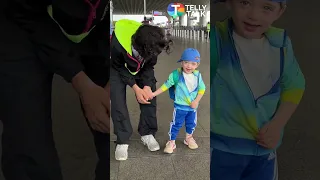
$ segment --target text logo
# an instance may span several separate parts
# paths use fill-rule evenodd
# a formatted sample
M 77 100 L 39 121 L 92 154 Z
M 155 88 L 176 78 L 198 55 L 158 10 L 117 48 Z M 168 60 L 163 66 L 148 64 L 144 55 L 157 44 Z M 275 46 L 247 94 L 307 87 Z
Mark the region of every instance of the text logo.
M 171 3 L 168 5 L 168 9 L 167 11 L 169 15 L 170 16 L 174 18 L 179 17 L 185 14 L 185 6 L 183 4 L 179 3 Z
M 174 18 L 179 17 L 187 13 L 187 16 L 192 17 L 194 17 L 194 14 L 198 12 L 200 17 L 205 17 L 206 15 L 206 9 L 207 5 L 184 5 L 180 3 L 170 3 L 168 7 L 168 14 Z
M 196 13 L 198 12 L 200 16 L 201 17 L 205 17 L 206 15 L 206 9 L 207 5 L 185 5 L 186 9 L 186 11 L 184 11 L 188 14 L 186 15 L 193 17 L 195 12 Z

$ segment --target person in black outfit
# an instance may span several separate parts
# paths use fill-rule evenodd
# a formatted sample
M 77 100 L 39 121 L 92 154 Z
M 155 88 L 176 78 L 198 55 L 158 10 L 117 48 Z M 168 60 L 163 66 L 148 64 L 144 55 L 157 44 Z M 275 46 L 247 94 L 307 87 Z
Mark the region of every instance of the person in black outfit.
M 154 66 L 156 65 L 158 55 L 164 50 L 169 54 L 172 41 L 167 39 L 165 35 L 164 29 L 134 21 L 125 19 L 117 21 L 112 37 L 111 44 L 111 64 L 110 77 L 111 99 L 111 115 L 114 126 L 114 132 L 117 137 L 115 155 L 116 160 L 126 160 L 128 156 L 129 139 L 132 133 L 132 128 L 127 107 L 126 92 L 127 85 L 131 87 L 135 93 L 137 100 L 139 103 L 141 112 L 138 130 L 141 137 L 142 142 L 147 146 L 150 151 L 156 151 L 160 149 L 158 142 L 155 140 L 154 136 L 157 131 L 156 102 L 152 92 L 156 90 L 156 79 L 154 73 Z
M 84 113 L 93 135 L 97 154 L 99 158 L 96 169 L 96 180 L 105 180 L 110 178 L 109 165 L 110 157 L 109 153 L 110 145 L 109 133 L 110 121 L 110 96 L 109 92 L 110 55 L 109 46 L 110 40 L 108 35 L 110 28 L 108 5 L 109 0 L 68 0 L 32 0 L 5 0 L 0 3 L 0 18 L 1 22 L 0 37 L 0 119 L 3 123 L 2 148 L 2 170 L 6 180 L 63 180 L 60 165 L 53 138 L 51 112 L 51 98 L 53 74 L 61 75 L 67 82 L 71 83 L 80 96 Z

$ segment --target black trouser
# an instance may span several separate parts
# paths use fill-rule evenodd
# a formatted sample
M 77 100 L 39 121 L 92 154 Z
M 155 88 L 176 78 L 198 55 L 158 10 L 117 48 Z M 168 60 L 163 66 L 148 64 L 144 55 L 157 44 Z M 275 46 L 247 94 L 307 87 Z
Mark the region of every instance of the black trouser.
M 114 127 L 114 132 L 117 137 L 117 144 L 128 144 L 129 139 L 132 134 L 133 129 L 131 124 L 127 106 L 126 94 L 126 90 L 127 86 L 121 79 L 119 73 L 115 69 L 111 68 L 110 74 L 111 102 L 111 116 L 113 121 Z M 141 113 L 140 114 L 140 119 L 138 127 L 138 131 L 141 136 L 148 135 L 150 134 L 155 135 L 158 129 L 157 125 L 156 108 L 156 98 L 150 100 L 151 104 L 139 104 Z M 136 79 L 137 85 L 141 88 L 143 88 L 143 85 L 139 79 Z M 154 82 L 151 88 L 154 92 L 156 89 L 156 79 Z
M 2 149 L 2 168 L 4 176 L 8 180 L 62 180 L 59 162 L 53 138 L 51 112 L 51 94 L 53 74 L 48 71 L 36 58 L 31 56 L 23 59 L 1 59 L 0 66 L 0 80 L 1 84 L 0 93 L 0 118 L 3 122 Z
M 7 59 L 0 56 L 0 119 L 3 123 L 2 148 L 2 169 L 6 180 L 62 180 L 62 176 L 58 157 L 53 138 L 51 112 L 51 96 L 53 75 L 35 56 L 31 55 L 29 57 L 17 59 Z M 109 134 L 103 134 L 92 130 L 99 160 L 96 170 L 96 180 L 104 180 L 109 178 L 109 145 L 110 143 Z M 100 76 L 99 71 L 103 69 L 100 63 L 90 65 L 89 60 L 84 60 L 87 74 L 99 85 L 104 86 L 107 82 L 106 76 Z M 95 58 L 90 58 L 91 63 L 95 61 Z

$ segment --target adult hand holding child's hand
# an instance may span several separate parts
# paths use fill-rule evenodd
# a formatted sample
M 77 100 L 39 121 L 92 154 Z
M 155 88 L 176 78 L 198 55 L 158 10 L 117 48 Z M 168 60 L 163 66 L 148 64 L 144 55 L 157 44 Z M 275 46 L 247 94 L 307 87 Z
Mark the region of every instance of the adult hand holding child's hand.
M 136 85 L 133 86 L 133 87 L 137 100 L 140 104 L 150 104 L 150 102 L 148 102 L 148 97 L 144 90 L 139 87 Z
M 81 72 L 75 76 L 72 83 L 75 88 L 79 94 L 84 111 L 90 125 L 94 130 L 104 133 L 110 133 L 110 100 L 109 85 L 107 85 L 105 89 L 97 85 L 93 82 L 91 80 L 84 72 Z
M 147 100 L 152 100 L 154 98 L 154 94 L 149 86 L 144 86 L 144 88 L 143 89 L 146 94 L 147 98 Z

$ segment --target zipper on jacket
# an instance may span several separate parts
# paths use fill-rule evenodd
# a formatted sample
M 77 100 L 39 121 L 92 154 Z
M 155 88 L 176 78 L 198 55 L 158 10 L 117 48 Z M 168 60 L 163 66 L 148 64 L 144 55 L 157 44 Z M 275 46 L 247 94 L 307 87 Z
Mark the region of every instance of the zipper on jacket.
M 181 82 L 186 89 L 188 89 L 186 84 L 185 81 L 183 74 L 183 72 L 182 70 L 180 74 L 179 72 L 179 77 L 180 75 L 179 80 L 179 81 L 177 85 L 177 88 L 179 86 L 179 82 Z M 186 93 L 182 87 L 181 89 L 183 93 L 187 98 L 188 100 L 188 96 L 189 98 L 191 93 L 189 91 L 187 92 Z M 191 100 L 190 98 L 190 105 L 192 101 Z
M 255 107 L 257 108 L 257 102 L 254 96 L 253 91 L 252 91 L 250 86 L 245 76 L 241 66 L 240 59 L 235 46 L 234 41 L 231 34 L 230 35 L 230 31 L 228 31 L 229 36 L 232 42 L 232 45 L 234 53 L 236 57 L 237 62 L 239 66 L 242 76 L 246 83 L 251 95 L 252 99 L 252 101 Z
M 273 89 L 275 85 L 279 84 L 279 82 L 281 78 L 283 71 L 284 54 L 284 52 L 283 48 L 280 48 L 280 72 L 279 77 L 275 83 L 275 84 L 272 85 L 271 89 L 266 93 L 262 95 L 257 98 L 256 97 L 255 103 L 257 107 L 257 103 L 259 99 L 270 94 L 270 91 L 272 91 L 272 89 Z
M 229 30 L 228 29 L 228 33 L 233 45 L 234 52 L 236 56 L 239 67 L 243 77 L 246 82 L 247 85 L 250 91 L 251 95 L 253 99 L 254 105 L 257 109 L 258 106 L 257 103 L 259 99 L 269 94 L 273 87 L 265 94 L 262 95 L 257 98 L 254 97 L 253 91 L 252 91 L 248 82 L 245 76 L 241 66 L 240 59 L 235 46 L 234 41 L 231 34 Z M 284 52 L 283 48 L 280 48 L 280 64 L 281 62 L 280 69 L 280 74 L 279 78 L 276 83 L 277 84 L 280 79 L 282 75 L 284 59 Z M 286 37 L 286 31 L 283 36 Z M 284 41 L 283 43 L 285 43 L 285 39 L 284 37 Z
M 93 23 L 93 22 L 96 18 L 96 10 L 100 4 L 100 0 L 97 0 L 96 4 L 94 4 L 90 1 L 92 0 L 84 0 L 89 4 L 90 8 L 90 11 L 86 26 L 83 32 L 85 33 L 89 31 Z

